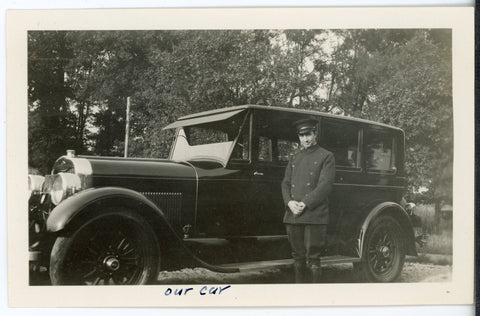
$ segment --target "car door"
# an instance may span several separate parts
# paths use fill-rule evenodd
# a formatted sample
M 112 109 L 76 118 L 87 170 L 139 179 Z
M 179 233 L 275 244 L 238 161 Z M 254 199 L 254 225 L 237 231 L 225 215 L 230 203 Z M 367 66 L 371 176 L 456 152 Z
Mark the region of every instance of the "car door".
M 285 209 L 281 193 L 281 184 L 288 159 L 288 153 L 283 149 L 281 159 L 278 149 L 278 140 L 254 133 L 253 137 L 247 134 L 241 136 L 234 149 L 230 160 L 225 169 L 221 171 L 222 175 L 218 175 L 209 179 L 200 180 L 199 189 L 199 208 L 197 225 L 201 234 L 207 237 L 222 237 L 226 238 L 245 237 L 276 236 L 285 234 L 285 229 L 282 221 Z M 210 196 L 207 201 L 205 195 Z
M 362 164 L 363 146 L 362 148 L 363 130 L 360 125 L 352 122 L 347 122 L 343 120 L 323 118 L 321 123 L 320 140 L 320 146 L 330 151 L 334 155 L 336 167 L 336 173 L 334 187 L 329 197 L 330 220 L 328 229 L 330 242 L 339 242 L 344 239 L 357 238 L 349 235 L 356 231 L 356 227 L 362 215 L 360 211 L 370 199 L 368 190 L 368 186 L 364 186 L 364 174 Z
M 245 236 L 251 234 L 250 227 L 251 215 L 248 213 L 251 208 L 249 203 L 251 171 L 250 144 L 250 121 L 248 116 L 244 123 L 235 145 L 230 155 L 230 158 L 226 166 L 220 166 L 210 169 L 197 168 L 198 179 L 198 192 L 196 221 L 195 224 L 197 237 L 218 238 L 229 238 Z
M 254 139 L 255 147 L 254 145 L 252 164 L 251 195 L 252 202 L 256 205 L 255 213 L 262 224 L 257 230 L 258 235 L 268 236 L 285 235 L 285 227 L 283 223 L 283 218 L 285 211 L 285 207 L 282 196 L 281 185 L 290 154 L 296 150 L 297 145 L 294 141 L 288 140 L 280 139 L 275 136 L 264 135 L 257 133 Z

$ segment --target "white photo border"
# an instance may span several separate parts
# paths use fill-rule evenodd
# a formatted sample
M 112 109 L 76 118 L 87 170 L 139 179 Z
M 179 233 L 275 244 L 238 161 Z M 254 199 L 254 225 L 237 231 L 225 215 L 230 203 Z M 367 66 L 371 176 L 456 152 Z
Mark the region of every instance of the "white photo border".
M 7 123 L 7 156 L 8 267 L 9 305 L 20 307 L 78 307 L 82 306 L 109 307 L 206 306 L 322 306 L 343 305 L 354 306 L 377 305 L 473 304 L 473 289 L 474 177 L 473 173 L 474 163 L 473 37 L 473 8 L 463 7 L 434 8 L 430 7 L 398 8 L 246 8 L 224 9 L 156 9 L 11 11 L 7 13 Z M 27 213 L 17 211 L 28 209 L 26 200 L 27 148 L 27 106 L 27 85 L 26 68 L 27 64 L 26 35 L 28 30 L 130 30 L 147 29 L 216 29 L 223 28 L 246 29 L 266 28 L 270 29 L 303 28 L 451 28 L 453 40 L 453 93 L 454 115 L 454 209 L 463 210 L 454 214 L 454 262 L 451 282 L 442 283 L 388 284 L 324 284 L 299 286 L 282 284 L 268 285 L 235 285 L 221 297 L 210 296 L 168 297 L 163 294 L 167 286 L 162 285 L 134 287 L 60 287 L 28 285 L 28 251 Z M 200 289 L 201 285 L 191 285 L 195 289 Z M 316 296 L 321 293 L 321 302 Z

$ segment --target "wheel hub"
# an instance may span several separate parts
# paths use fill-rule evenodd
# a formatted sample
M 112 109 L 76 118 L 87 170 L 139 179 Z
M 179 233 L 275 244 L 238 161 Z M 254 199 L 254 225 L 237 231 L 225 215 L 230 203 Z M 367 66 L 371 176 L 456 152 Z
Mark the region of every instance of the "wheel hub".
M 105 258 L 103 264 L 105 268 L 109 271 L 117 271 L 120 267 L 120 261 L 116 258 L 112 256 L 110 256 Z
M 389 257 L 390 253 L 390 251 L 389 247 L 385 246 L 381 246 L 379 250 L 380 254 L 385 258 Z

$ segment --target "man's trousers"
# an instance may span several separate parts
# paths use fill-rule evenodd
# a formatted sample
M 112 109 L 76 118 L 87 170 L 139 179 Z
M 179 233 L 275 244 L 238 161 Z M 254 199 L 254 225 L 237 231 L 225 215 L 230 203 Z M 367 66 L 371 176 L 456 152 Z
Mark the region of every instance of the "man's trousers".
M 309 282 L 318 282 L 321 275 L 321 254 L 326 241 L 327 225 L 303 224 L 286 224 L 286 228 L 288 237 L 292 251 L 292 255 L 294 262 L 295 279 L 296 283 L 302 283 L 306 282 L 305 273 L 307 269 L 310 273 Z
M 321 253 L 326 241 L 327 225 L 315 224 L 286 224 L 286 228 L 289 242 L 291 246 L 293 259 L 296 261 L 302 261 L 311 264 L 319 264 L 320 262 Z

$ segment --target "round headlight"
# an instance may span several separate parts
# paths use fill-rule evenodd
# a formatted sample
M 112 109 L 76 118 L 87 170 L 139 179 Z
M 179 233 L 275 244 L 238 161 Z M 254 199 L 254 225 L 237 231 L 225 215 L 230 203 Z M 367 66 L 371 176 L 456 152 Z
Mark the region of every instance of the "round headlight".
M 28 175 L 28 198 L 30 199 L 33 195 L 42 193 L 41 192 L 44 181 L 45 177 L 38 175 Z
M 57 205 L 63 200 L 69 196 L 81 190 L 81 181 L 78 175 L 74 174 L 66 173 L 58 173 L 55 177 L 53 184 L 51 188 L 50 193 L 51 200 L 53 204 Z

